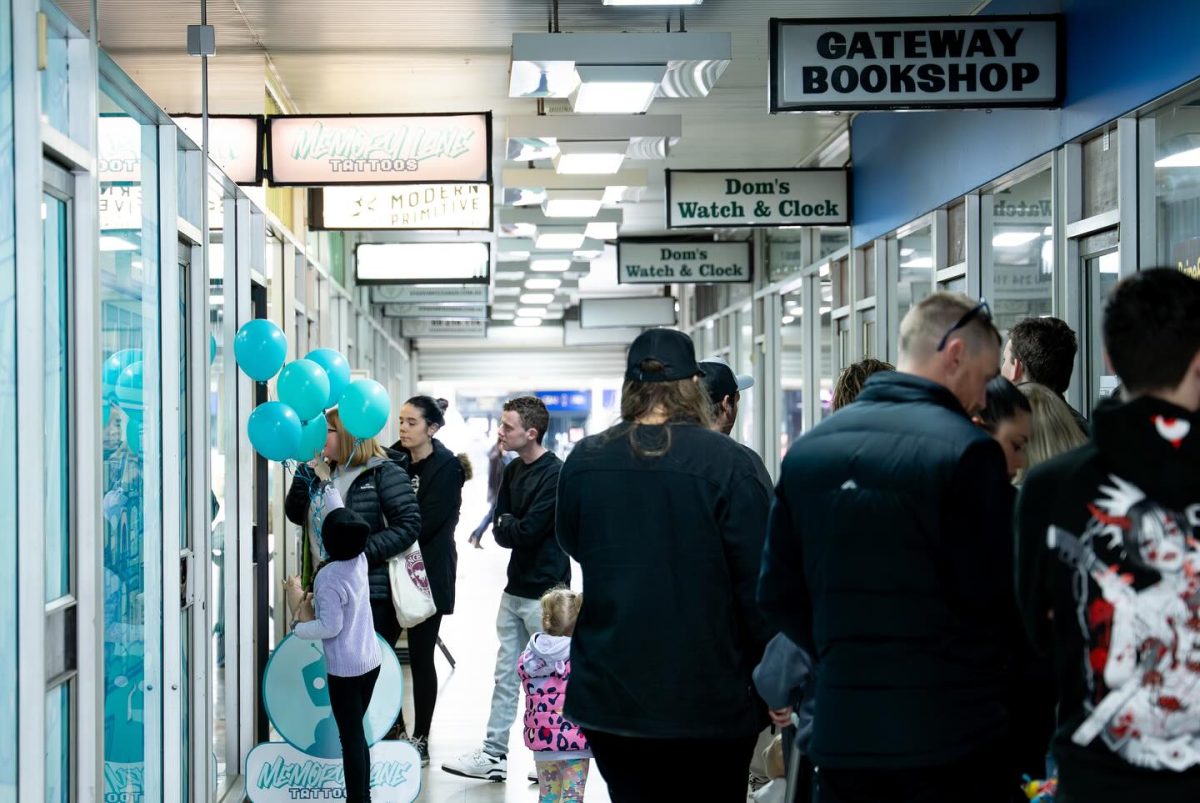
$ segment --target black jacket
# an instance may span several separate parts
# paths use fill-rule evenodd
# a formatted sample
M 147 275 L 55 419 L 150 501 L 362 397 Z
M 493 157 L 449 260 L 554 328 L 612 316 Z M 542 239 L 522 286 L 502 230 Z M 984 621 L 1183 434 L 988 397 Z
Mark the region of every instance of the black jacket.
M 435 438 L 432 455 L 413 465 L 408 455 L 398 443 L 391 447 L 393 451 L 402 452 L 414 487 L 421 515 L 421 531 L 419 542 L 433 598 L 438 612 L 446 616 L 454 612 L 457 556 L 454 534 L 459 518 L 462 500 L 462 489 L 466 479 L 464 467 L 459 458 Z
M 1200 800 L 1200 543 L 1200 417 L 1148 396 L 1125 404 L 1103 405 L 1093 416 L 1091 442 L 1033 469 L 1023 487 L 1017 508 L 1017 589 L 1027 628 L 1039 646 L 1053 653 L 1058 680 L 1059 728 L 1052 748 L 1059 765 L 1062 794 L 1091 803 L 1143 799 L 1170 803 Z
M 500 546 L 512 549 L 507 571 L 508 581 L 505 592 L 514 596 L 537 600 L 549 589 L 559 585 L 569 585 L 571 573 L 569 560 L 555 540 L 555 511 L 561 461 L 554 453 L 548 451 L 528 466 L 520 459 L 513 460 L 504 470 L 494 513 L 493 536 Z
M 365 469 L 353 482 L 344 498 L 346 507 L 364 519 L 371 529 L 364 551 L 368 559 L 370 594 L 372 599 L 391 599 L 390 579 L 387 564 L 388 559 L 401 553 L 416 541 L 421 530 L 421 514 L 407 474 L 396 462 L 383 458 L 372 458 Z M 308 524 L 312 470 L 302 465 L 294 479 L 285 503 L 285 514 L 290 521 L 301 526 Z
M 630 424 L 622 424 L 577 443 L 565 464 L 560 480 L 557 533 L 564 550 L 581 564 L 585 600 L 572 638 L 572 675 L 565 716 L 581 726 L 623 735 L 652 738 L 731 738 L 755 734 L 766 725 L 766 708 L 753 689 L 751 675 L 771 635 L 754 601 L 754 588 L 764 539 L 769 497 L 747 452 L 730 437 L 698 426 L 683 424 L 637 427 L 636 438 L 654 451 L 670 436 L 670 448 L 663 457 L 645 457 L 635 454 L 629 439 Z
M 945 387 L 906 373 L 886 372 L 871 377 L 858 399 L 798 440 L 785 457 L 776 493 L 758 597 L 767 619 L 817 659 L 816 714 L 811 752 L 817 764 L 843 768 L 915 768 L 949 763 L 989 747 L 1002 739 L 1006 727 L 1004 678 L 1016 613 L 1012 592 L 1011 516 L 1013 495 L 1000 446 L 969 419 L 958 401 Z

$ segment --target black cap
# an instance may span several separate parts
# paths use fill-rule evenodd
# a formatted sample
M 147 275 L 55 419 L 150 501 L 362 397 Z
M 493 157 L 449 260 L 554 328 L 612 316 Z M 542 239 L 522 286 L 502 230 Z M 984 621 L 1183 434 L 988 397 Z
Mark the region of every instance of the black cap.
M 370 527 L 365 520 L 345 507 L 336 507 L 325 514 L 321 527 L 321 539 L 326 552 L 332 560 L 352 560 L 363 552 L 370 533 Z
M 634 340 L 628 352 L 626 379 L 644 382 L 662 382 L 684 380 L 704 373 L 696 362 L 693 342 L 689 336 L 676 330 L 658 328 L 645 331 Z M 647 359 L 653 359 L 663 364 L 663 371 L 645 372 L 640 369 L 640 363 Z
M 714 405 L 720 404 L 725 397 L 732 397 L 737 393 L 753 386 L 753 378 L 747 375 L 735 375 L 728 364 L 715 361 L 703 361 L 698 363 L 704 375 L 703 383 L 710 400 Z

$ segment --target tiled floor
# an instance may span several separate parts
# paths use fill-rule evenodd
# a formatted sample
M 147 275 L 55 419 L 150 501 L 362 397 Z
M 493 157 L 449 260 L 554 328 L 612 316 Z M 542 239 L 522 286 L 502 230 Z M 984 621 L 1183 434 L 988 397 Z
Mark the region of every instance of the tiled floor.
M 489 710 L 496 650 L 495 619 L 500 594 L 504 586 L 508 552 L 496 545 L 489 534 L 484 539 L 485 549 L 477 550 L 465 543 L 465 536 L 483 515 L 482 502 L 472 502 L 474 494 L 466 495 L 459 537 L 459 563 L 455 614 L 444 619 L 440 635 L 457 663 L 453 671 L 439 651 L 437 658 L 440 692 L 431 735 L 431 765 L 424 772 L 421 800 L 439 803 L 481 803 L 493 801 L 532 803 L 537 800 L 537 785 L 529 783 L 525 775 L 534 768 L 532 753 L 525 748 L 518 723 L 511 732 L 507 783 L 502 784 L 458 778 L 440 770 L 441 762 L 482 746 Z M 610 800 L 604 783 L 593 764 L 586 793 L 587 803 L 606 803 Z M 412 722 L 411 695 L 406 695 L 406 720 Z M 578 567 L 573 578 L 578 586 Z M 518 713 L 518 722 L 524 703 L 523 698 Z

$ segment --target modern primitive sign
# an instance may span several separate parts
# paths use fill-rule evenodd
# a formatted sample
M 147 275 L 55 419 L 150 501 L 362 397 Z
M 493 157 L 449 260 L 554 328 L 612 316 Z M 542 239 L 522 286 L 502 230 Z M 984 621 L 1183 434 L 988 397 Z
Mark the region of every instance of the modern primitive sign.
M 733 283 L 752 281 L 750 241 L 724 242 L 677 240 L 639 241 L 620 239 L 617 246 L 618 283 L 664 284 Z
M 671 229 L 739 226 L 846 225 L 850 223 L 848 171 L 841 169 L 762 169 L 758 170 L 666 170 L 667 224 Z
M 770 23 L 771 51 L 770 112 L 955 108 L 1057 107 L 1062 105 L 1065 75 L 1062 15 L 1032 15 L 1028 16 L 923 17 L 884 19 L 772 19 Z

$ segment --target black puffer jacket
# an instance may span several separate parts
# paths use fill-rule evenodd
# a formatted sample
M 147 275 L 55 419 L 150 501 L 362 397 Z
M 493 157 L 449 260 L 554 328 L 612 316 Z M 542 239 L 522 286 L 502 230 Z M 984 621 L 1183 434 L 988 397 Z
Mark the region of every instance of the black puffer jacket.
M 841 768 L 913 768 L 949 763 L 996 743 L 1004 734 L 1008 627 L 1015 623 L 1011 523 L 1013 495 L 1000 446 L 972 422 L 950 390 L 914 375 L 888 371 L 872 376 L 856 401 L 795 442 L 782 464 L 759 587 L 758 601 L 768 621 L 816 658 L 816 709 L 811 754 L 818 764 Z
M 408 475 L 397 463 L 390 459 L 377 457 L 368 461 L 366 469 L 354 480 L 344 498 L 346 507 L 364 519 L 371 529 L 365 550 L 369 568 L 370 595 L 372 599 L 392 599 L 387 560 L 401 553 L 418 539 L 421 529 L 420 511 Z M 294 479 L 285 504 L 285 514 L 291 522 L 301 525 L 307 525 L 310 500 L 310 486 L 313 481 L 312 470 L 303 465 Z
M 438 612 L 446 616 L 454 612 L 457 556 L 454 534 L 459 518 L 462 500 L 462 489 L 466 479 L 465 468 L 460 459 L 439 441 L 434 438 L 432 455 L 413 465 L 407 453 L 399 443 L 393 445 L 392 450 L 402 453 L 415 489 L 421 515 L 420 547 L 433 598 Z

